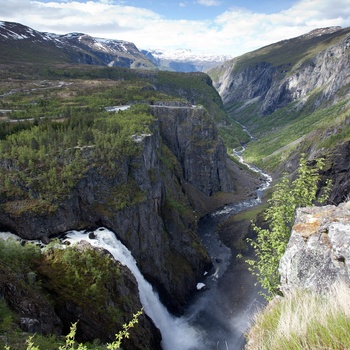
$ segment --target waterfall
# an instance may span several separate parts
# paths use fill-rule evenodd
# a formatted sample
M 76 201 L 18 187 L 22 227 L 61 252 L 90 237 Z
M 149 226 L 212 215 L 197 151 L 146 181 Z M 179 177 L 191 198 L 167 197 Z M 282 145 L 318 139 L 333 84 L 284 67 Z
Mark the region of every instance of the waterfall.
M 177 318 L 171 315 L 160 301 L 158 295 L 153 289 L 151 285 L 144 278 L 138 268 L 137 264 L 130 251 L 118 240 L 113 232 L 105 228 L 100 228 L 94 231 L 94 237 L 92 240 L 85 231 L 70 231 L 66 233 L 65 240 L 74 243 L 84 240 L 88 242 L 95 247 L 100 247 L 109 251 L 115 259 L 128 267 L 136 278 L 138 285 L 140 299 L 144 308 L 144 312 L 151 318 L 156 326 L 160 331 L 162 335 L 162 347 L 166 350 L 188 350 L 201 348 L 200 333 L 190 326 L 184 318 Z

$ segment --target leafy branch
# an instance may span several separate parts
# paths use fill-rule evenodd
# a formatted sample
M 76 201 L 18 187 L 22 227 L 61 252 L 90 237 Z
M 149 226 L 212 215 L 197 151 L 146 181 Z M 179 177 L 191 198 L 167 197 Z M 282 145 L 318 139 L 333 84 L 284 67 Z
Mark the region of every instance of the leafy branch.
M 324 158 L 316 160 L 315 166 L 309 166 L 304 155 L 302 155 L 296 178 L 292 182 L 285 176 L 279 184 L 277 184 L 271 198 L 268 201 L 268 208 L 265 212 L 264 218 L 270 226 L 266 229 L 253 224 L 253 228 L 257 235 L 256 240 L 250 239 L 247 240 L 254 249 L 256 258 L 254 259 L 247 259 L 246 262 L 250 265 L 249 269 L 257 278 L 258 282 L 268 294 L 262 293 L 266 299 L 270 299 L 274 295 L 280 293 L 279 284 L 280 276 L 278 270 L 280 260 L 285 251 L 290 235 L 296 209 L 299 207 L 311 206 L 317 199 L 318 187 L 320 176 L 319 172 L 324 166 Z M 319 203 L 324 202 L 328 197 L 330 190 L 330 183 L 328 182 L 325 188 L 324 193 L 318 200 Z

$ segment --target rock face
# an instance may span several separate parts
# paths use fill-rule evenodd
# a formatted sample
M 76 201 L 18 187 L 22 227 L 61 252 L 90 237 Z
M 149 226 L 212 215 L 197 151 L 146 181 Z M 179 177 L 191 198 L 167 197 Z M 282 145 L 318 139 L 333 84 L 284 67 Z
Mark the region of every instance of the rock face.
M 196 284 L 211 265 L 210 258 L 202 245 L 196 232 L 198 219 L 186 196 L 186 187 L 188 183 L 208 198 L 214 192 L 232 190 L 229 173 L 226 168 L 226 153 L 215 128 L 203 109 L 177 105 L 172 106 L 153 106 L 153 112 L 157 118 L 153 126 L 153 133 L 137 139 L 142 149 L 139 156 L 118 161 L 118 175 L 103 174 L 96 168 L 92 168 L 73 190 L 70 197 L 60 204 L 56 212 L 47 214 L 27 213 L 17 216 L 1 211 L 0 220 L 2 229 L 7 229 L 26 239 L 42 239 L 73 229 L 95 228 L 101 226 L 110 228 L 130 250 L 137 261 L 144 276 L 157 288 L 164 303 L 174 311 L 179 312 L 186 303 L 189 296 L 195 289 Z M 122 208 L 116 207 L 121 187 L 131 184 L 135 190 L 132 197 L 132 203 L 126 205 Z
M 35 333 L 46 335 L 53 334 L 59 335 L 62 331 L 63 326 L 62 322 L 56 313 L 53 306 L 44 298 L 39 295 L 16 274 L 5 266 L 1 265 L 0 268 L 0 299 L 4 298 L 11 309 L 15 311 L 19 316 L 20 327 L 25 331 Z
M 285 253 L 281 260 L 279 269 L 281 276 L 281 289 L 284 294 L 296 288 L 307 289 L 319 293 L 326 292 L 336 282 L 341 280 L 350 285 L 350 277 L 349 273 L 350 261 L 350 202 L 343 203 L 338 206 L 311 207 L 298 209 L 291 236 Z
M 326 178 L 330 178 L 332 182 L 332 190 L 329 197 L 329 203 L 339 204 L 345 201 L 349 200 L 350 186 L 350 142 L 345 142 L 337 147 L 336 151 L 334 152 L 334 156 L 331 163 L 329 167 L 324 170 L 323 175 Z
M 238 114 L 246 108 L 254 109 L 254 113 L 262 116 L 268 115 L 294 101 L 298 101 L 298 108 L 302 107 L 308 100 L 308 94 L 319 89 L 318 93 L 313 98 L 311 108 L 315 109 L 324 102 L 332 100 L 338 92 L 345 93 L 341 89 L 349 84 L 350 80 L 347 67 L 350 61 L 350 28 L 331 27 L 313 31 L 302 36 L 274 44 L 231 60 L 212 70 L 209 73 L 226 106 L 233 106 L 232 112 Z M 316 51 L 315 55 L 308 52 L 311 47 Z
M 183 179 L 188 182 L 204 193 L 209 196 L 216 192 L 222 191 L 227 192 L 233 190 L 232 181 L 227 171 L 226 162 L 226 149 L 221 139 L 219 138 L 217 128 L 209 121 L 207 113 L 204 108 L 195 106 L 181 105 L 176 107 L 172 104 L 158 106 L 152 106 L 153 113 L 159 119 L 160 125 L 160 132 L 165 143 L 176 157 L 179 161 L 183 170 Z

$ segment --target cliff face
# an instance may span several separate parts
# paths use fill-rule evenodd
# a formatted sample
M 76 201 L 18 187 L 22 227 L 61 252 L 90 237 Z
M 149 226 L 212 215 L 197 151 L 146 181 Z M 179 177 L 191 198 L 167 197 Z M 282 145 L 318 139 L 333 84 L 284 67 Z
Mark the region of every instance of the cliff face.
M 341 281 L 350 284 L 349 268 L 350 256 L 349 252 L 350 238 L 350 201 L 337 206 L 311 207 L 298 209 L 295 221 L 287 248 L 285 253 L 281 260 L 279 269 L 281 276 L 281 288 L 283 293 L 287 293 L 298 288 L 310 290 L 314 292 L 321 293 L 328 291 L 334 283 Z
M 213 77 L 214 85 L 219 92 L 226 106 L 234 105 L 233 109 L 239 115 L 240 111 L 255 105 L 255 113 L 262 115 L 268 115 L 294 101 L 298 101 L 298 109 L 307 102 L 307 97 L 310 93 L 319 89 L 317 96 L 312 102 L 312 108 L 316 108 L 322 103 L 333 99 L 341 89 L 349 84 L 350 80 L 348 69 L 350 58 L 350 43 L 349 28 L 342 29 L 333 27 L 314 31 L 297 38 L 277 43 L 232 60 L 208 73 Z M 342 95 L 347 91 L 341 91 Z
M 142 147 L 142 153 L 134 158 L 126 158 L 118 162 L 118 174 L 102 174 L 98 168 L 91 168 L 74 189 L 69 198 L 62 202 L 56 212 L 43 214 L 24 213 L 19 216 L 4 211 L 0 212 L 1 227 L 8 229 L 26 239 L 45 239 L 68 230 L 104 226 L 110 228 L 131 251 L 137 261 L 142 272 L 158 289 L 163 300 L 173 310 L 180 311 L 191 292 L 195 290 L 196 283 L 210 266 L 211 262 L 196 233 L 198 219 L 186 196 L 185 186 L 188 182 L 207 197 L 217 191 L 231 190 L 230 178 L 226 168 L 226 154 L 215 128 L 203 109 L 185 106 L 161 107 L 153 106 L 153 112 L 157 117 L 152 134 L 142 135 L 134 138 Z M 117 204 L 126 184 L 133 186 L 134 190 L 129 202 L 121 208 Z
M 232 182 L 226 167 L 226 149 L 221 139 L 219 138 L 217 128 L 209 121 L 207 113 L 203 107 L 183 105 L 177 107 L 162 104 L 164 105 L 152 107 L 154 115 L 159 119 L 160 125 L 160 132 L 165 143 L 176 157 L 180 163 L 183 170 L 183 179 L 209 196 L 216 192 L 223 191 L 233 191 Z

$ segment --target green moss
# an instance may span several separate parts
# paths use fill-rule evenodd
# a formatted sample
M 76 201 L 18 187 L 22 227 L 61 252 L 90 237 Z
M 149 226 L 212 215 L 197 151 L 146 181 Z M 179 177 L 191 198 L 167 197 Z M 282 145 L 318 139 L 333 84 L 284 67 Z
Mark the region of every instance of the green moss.
M 45 215 L 53 213 L 57 210 L 57 206 L 50 202 L 42 199 L 27 199 L 23 200 L 8 201 L 2 205 L 3 210 L 13 216 L 20 216 L 27 212 L 35 213 L 41 215 Z

